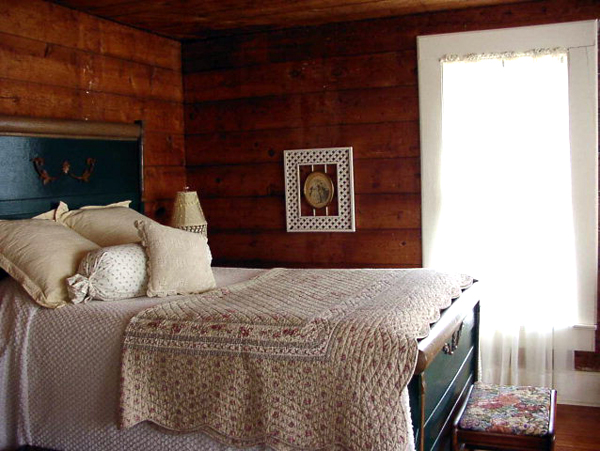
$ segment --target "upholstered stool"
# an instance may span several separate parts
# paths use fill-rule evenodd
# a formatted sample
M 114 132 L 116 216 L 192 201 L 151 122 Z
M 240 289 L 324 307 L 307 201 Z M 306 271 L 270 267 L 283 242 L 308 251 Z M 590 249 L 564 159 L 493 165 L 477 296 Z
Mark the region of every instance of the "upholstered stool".
M 548 388 L 494 385 L 477 383 L 471 387 L 471 391 L 455 420 L 453 431 L 453 447 L 455 451 L 462 449 L 512 450 L 554 450 L 554 422 L 556 402 L 556 391 Z

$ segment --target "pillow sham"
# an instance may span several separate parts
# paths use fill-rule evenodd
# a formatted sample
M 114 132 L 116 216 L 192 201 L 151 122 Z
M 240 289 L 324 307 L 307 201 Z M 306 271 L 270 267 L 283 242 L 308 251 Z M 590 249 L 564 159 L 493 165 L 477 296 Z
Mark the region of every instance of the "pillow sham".
M 50 220 L 54 221 L 55 219 L 56 213 L 56 209 L 52 209 L 52 210 L 46 212 L 33 217 L 32 219 L 39 219 Z
M 178 294 L 200 293 L 216 288 L 216 284 L 211 267 L 212 256 L 206 239 L 203 235 L 181 230 L 144 220 L 139 220 L 134 223 L 141 236 L 148 260 L 148 282 L 147 295 L 151 297 L 157 296 L 161 297 Z
M 33 219 L 37 219 L 56 220 L 57 210 L 63 212 L 68 211 L 68 206 L 64 202 L 60 202 L 59 207 L 37 215 L 31 218 Z M 109 207 L 120 206 L 129 207 L 132 201 L 124 201 L 116 203 L 105 206 L 89 206 L 81 207 L 81 209 L 86 209 L 105 208 Z
M 68 295 L 65 280 L 76 272 L 79 262 L 90 251 L 95 250 L 99 246 L 66 227 L 53 221 L 38 219 L 27 219 L 25 220 L 10 220 L 0 221 L 0 267 L 20 283 L 30 296 L 39 304 L 45 307 L 54 308 L 63 306 L 68 299 Z
M 153 221 L 132 209 L 128 208 L 130 201 L 126 201 L 106 206 L 87 206 L 77 210 L 68 211 L 68 206 L 64 202 L 60 203 L 56 213 L 56 221 L 67 226 L 86 238 L 97 244 L 101 247 L 105 247 L 126 244 L 137 243 L 141 240 L 133 222 L 142 219 Z
M 102 206 L 92 205 L 91 205 L 80 207 L 80 210 L 99 209 L 117 207 L 129 207 L 132 201 L 130 200 L 124 200 L 126 201 L 122 201 Z M 68 205 L 64 202 L 60 202 L 59 205 L 60 207 L 60 203 L 62 203 L 64 207 L 68 209 Z
M 146 269 L 147 259 L 143 247 L 139 244 L 127 244 L 101 248 L 88 253 L 79 264 L 78 273 L 67 279 L 69 298 L 73 303 L 86 302 L 93 299 L 108 301 L 138 297 L 146 295 L 148 277 Z

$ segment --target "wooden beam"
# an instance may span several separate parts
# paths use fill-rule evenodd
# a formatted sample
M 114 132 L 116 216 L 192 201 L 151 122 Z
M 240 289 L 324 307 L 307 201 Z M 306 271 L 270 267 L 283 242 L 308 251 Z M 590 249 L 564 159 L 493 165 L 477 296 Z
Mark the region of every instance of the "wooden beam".
M 138 140 L 142 132 L 141 125 L 137 124 L 112 123 L 87 121 L 65 120 L 46 118 L 39 118 L 12 116 L 4 116 L 0 115 L 0 134 L 7 135 L 33 136 L 46 137 L 61 137 L 94 138 L 128 140 Z

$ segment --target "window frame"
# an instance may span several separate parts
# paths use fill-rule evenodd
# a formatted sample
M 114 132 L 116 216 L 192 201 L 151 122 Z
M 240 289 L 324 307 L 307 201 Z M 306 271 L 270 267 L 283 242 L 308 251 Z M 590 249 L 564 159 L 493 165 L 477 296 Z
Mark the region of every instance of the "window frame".
M 576 252 L 581 270 L 579 286 L 585 291 L 581 293 L 579 323 L 590 325 L 596 324 L 598 269 L 598 85 L 597 20 L 555 24 L 422 36 L 417 36 L 421 149 L 422 251 L 423 267 L 430 267 L 435 264 L 435 251 L 431 246 L 437 217 L 440 210 L 439 164 L 441 155 L 442 101 L 442 74 L 440 60 L 443 56 L 453 54 L 523 52 L 538 48 L 566 48 L 569 53 L 569 91 L 571 154 L 574 202 L 577 206 L 574 213 L 576 232 L 592 239 L 586 246 L 580 245 Z

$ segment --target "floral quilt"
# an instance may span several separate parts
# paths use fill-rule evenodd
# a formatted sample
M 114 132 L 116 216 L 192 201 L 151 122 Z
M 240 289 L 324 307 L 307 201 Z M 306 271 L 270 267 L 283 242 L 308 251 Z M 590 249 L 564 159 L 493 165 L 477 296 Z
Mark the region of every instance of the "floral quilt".
M 146 310 L 132 319 L 125 333 L 122 360 L 121 400 L 121 426 L 127 428 L 145 420 L 174 431 L 202 431 L 227 444 L 242 447 L 263 443 L 277 450 L 313 450 L 328 449 L 404 451 L 408 442 L 407 413 L 401 401 L 401 393 L 413 374 L 418 350 L 416 338 L 428 335 L 429 327 L 472 280 L 469 276 L 424 270 L 298 270 L 274 269 L 252 280 L 199 295 L 190 296 Z

